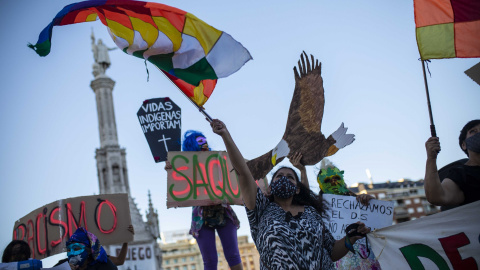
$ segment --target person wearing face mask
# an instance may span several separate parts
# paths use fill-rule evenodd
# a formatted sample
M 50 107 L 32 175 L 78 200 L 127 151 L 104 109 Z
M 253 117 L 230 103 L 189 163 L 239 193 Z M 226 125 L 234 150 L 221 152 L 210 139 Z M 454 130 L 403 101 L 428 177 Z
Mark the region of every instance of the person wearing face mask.
M 427 199 L 430 203 L 440 206 L 459 206 L 480 200 L 480 119 L 469 121 L 462 129 L 459 138 L 459 143 L 460 147 L 466 154 L 469 157 L 465 164 L 453 168 L 448 171 L 446 178 L 441 181 L 437 168 L 436 160 L 437 156 L 440 151 L 440 144 L 438 136 L 429 138 L 425 144 L 427 153 L 425 180 L 424 186 Z
M 344 171 L 339 169 L 332 165 L 319 170 L 317 177 L 317 181 L 320 187 L 320 194 L 330 194 L 356 197 L 356 200 L 365 206 L 369 206 L 369 201 L 376 198 L 368 194 L 356 194 L 348 189 L 344 179 Z M 335 262 L 336 270 L 351 269 L 365 269 L 380 270 L 381 268 L 379 263 L 371 249 L 368 247 L 368 243 L 363 239 L 356 242 L 354 246 L 355 253 L 349 253 L 341 259 Z
M 231 270 L 242 270 L 243 268 L 238 246 L 237 237 L 237 230 L 240 226 L 239 220 L 230 205 L 226 204 L 218 204 L 207 206 L 198 206 L 192 207 L 192 220 L 190 234 L 196 239 L 201 252 L 205 270 L 217 270 L 218 258 L 215 237 L 216 230 L 221 241 L 225 257 Z M 206 138 L 200 131 L 188 130 L 184 135 L 182 146 L 182 151 L 210 151 Z M 173 166 L 166 160 L 165 170 L 170 170 Z
M 274 173 L 266 195 L 258 188 L 248 167 L 242 155 L 236 146 L 224 123 L 216 119 L 211 122 L 213 132 L 221 136 L 224 142 L 232 164 L 238 174 L 238 180 L 250 225 L 252 237 L 260 254 L 260 269 L 264 270 L 275 269 L 335 269 L 333 262 L 341 258 L 353 249 L 352 245 L 359 239 L 363 238 L 371 230 L 361 222 L 356 223 L 357 227 L 348 232 L 351 237 L 347 236 L 339 240 L 335 240 L 329 231 L 323 219 L 326 215 L 326 209 L 322 197 L 314 193 L 302 183 L 294 170 L 288 167 L 282 167 Z
M 89 232 L 83 227 L 79 227 L 66 243 L 68 262 L 72 270 L 116 270 L 117 268 L 108 258 L 107 254 L 101 245 L 97 237 L 93 234 Z

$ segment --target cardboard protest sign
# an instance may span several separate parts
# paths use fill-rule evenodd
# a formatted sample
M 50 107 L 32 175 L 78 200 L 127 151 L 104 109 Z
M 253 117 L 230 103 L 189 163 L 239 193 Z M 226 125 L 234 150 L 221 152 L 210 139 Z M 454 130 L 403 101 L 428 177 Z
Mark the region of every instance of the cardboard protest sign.
M 358 221 L 360 221 L 364 223 L 373 230 L 389 226 L 391 226 L 393 221 L 394 203 L 389 201 L 382 201 L 373 199 L 369 201 L 369 205 L 365 206 L 358 202 L 355 197 L 351 196 L 336 195 L 330 194 L 323 194 L 323 197 L 329 205 L 331 211 L 328 211 L 330 220 L 329 221 L 328 227 L 334 238 L 338 240 L 345 236 L 345 228 L 349 225 Z
M 172 151 L 181 151 L 181 111 L 180 107 L 167 97 L 146 100 L 137 112 L 137 116 L 150 148 L 155 162 L 159 162 L 167 160 L 167 152 Z
M 478 212 L 480 208 L 480 200 L 454 209 L 402 223 L 370 233 L 367 236 L 373 250 L 383 269 L 479 269 L 480 263 L 480 249 L 479 232 L 480 216 Z
M 224 203 L 232 204 L 243 205 L 239 188 L 237 176 L 229 160 L 228 155 L 225 151 L 195 151 L 193 152 L 168 152 L 168 159 L 172 165 L 172 170 L 169 170 L 167 181 L 167 208 L 174 207 L 199 206 L 212 205 Z
M 64 199 L 46 205 L 33 211 L 16 222 L 13 231 L 13 239 L 25 240 L 29 245 L 34 259 L 42 259 L 65 251 L 65 243 L 76 230 L 79 227 L 83 227 L 98 237 L 102 245 L 115 244 L 133 241 L 133 235 L 129 233 L 124 233 L 126 227 L 131 224 L 128 198 L 128 194 L 101 194 L 103 195 L 86 196 Z
M 118 267 L 119 270 L 138 269 L 156 269 L 155 255 L 155 251 L 153 245 L 153 244 L 148 244 L 128 245 L 128 248 L 124 264 Z M 115 254 L 115 256 L 119 256 L 122 246 L 116 246 L 110 246 L 110 254 Z

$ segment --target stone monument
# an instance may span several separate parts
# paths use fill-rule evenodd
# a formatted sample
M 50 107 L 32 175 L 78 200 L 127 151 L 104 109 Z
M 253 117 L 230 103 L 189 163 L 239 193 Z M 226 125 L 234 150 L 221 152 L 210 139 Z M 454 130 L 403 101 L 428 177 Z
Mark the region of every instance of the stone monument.
M 159 237 L 159 231 L 158 212 L 153 208 L 149 190 L 149 208 L 146 214 L 147 222 L 144 222 L 142 217 L 130 193 L 125 148 L 120 148 L 118 141 L 112 94 L 115 82 L 105 74 L 106 70 L 110 67 L 111 63 L 108 53 L 111 49 L 105 46 L 100 39 L 95 44 L 95 38 L 92 31 L 92 50 L 94 55 L 93 74 L 95 78 L 92 80 L 90 85 L 95 94 L 97 107 L 100 141 L 100 148 L 96 149 L 96 156 L 99 187 L 100 194 L 124 193 L 129 194 L 130 210 L 132 224 L 135 230 L 134 241 L 129 243 L 129 247 L 132 251 L 128 253 L 126 263 L 118 269 L 136 269 L 136 264 L 143 263 L 139 268 L 157 269 L 161 269 L 162 259 L 162 254 L 157 241 Z M 117 251 L 121 246 L 106 247 L 109 254 L 116 256 Z M 139 256 L 143 249 L 143 262 L 132 256 Z M 125 227 L 126 234 L 128 232 Z M 147 250 L 151 250 L 149 254 Z

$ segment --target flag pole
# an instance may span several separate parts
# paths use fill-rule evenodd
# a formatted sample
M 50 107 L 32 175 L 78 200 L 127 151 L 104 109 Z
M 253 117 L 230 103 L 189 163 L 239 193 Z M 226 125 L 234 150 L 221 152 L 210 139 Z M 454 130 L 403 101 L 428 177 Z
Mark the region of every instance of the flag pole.
M 171 80 L 168 77 L 164 72 L 161 72 L 168 80 L 169 81 L 185 96 L 199 111 L 201 113 L 205 116 L 207 121 L 211 123 L 213 120 L 211 116 L 207 113 L 203 107 L 203 106 L 201 107 L 197 104 L 189 97 Z
M 431 136 L 433 137 L 437 137 L 434 123 L 432 113 L 431 105 L 428 87 L 427 79 L 426 75 L 425 68 L 424 60 L 421 60 L 422 64 L 424 80 L 426 92 L 428 108 L 429 113 L 430 123 Z

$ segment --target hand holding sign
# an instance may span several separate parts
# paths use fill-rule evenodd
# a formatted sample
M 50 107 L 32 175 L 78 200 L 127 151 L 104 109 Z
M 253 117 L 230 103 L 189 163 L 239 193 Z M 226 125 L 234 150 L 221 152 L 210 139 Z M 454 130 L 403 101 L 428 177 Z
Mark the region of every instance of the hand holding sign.
M 171 163 L 167 160 L 165 161 L 165 165 L 164 169 L 168 172 L 168 170 L 171 170 L 172 168 L 172 167 Z
M 356 200 L 360 202 L 362 205 L 367 206 L 369 205 L 370 200 L 374 199 L 374 197 L 370 195 L 366 194 L 360 194 L 356 196 Z

